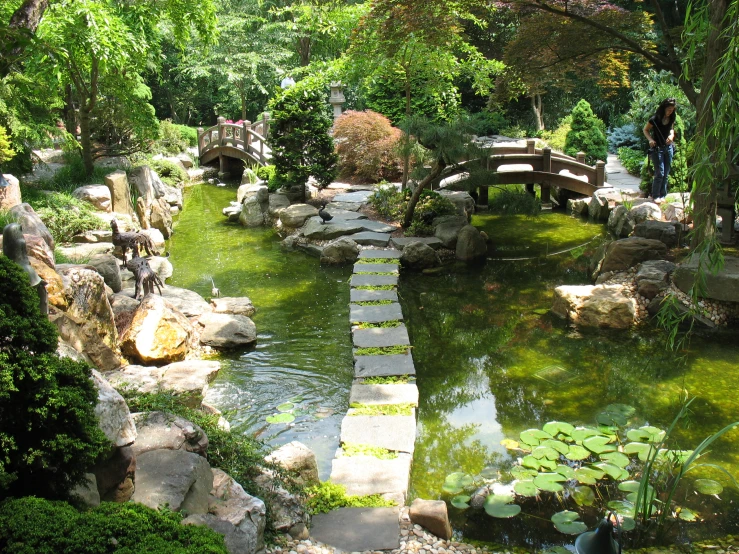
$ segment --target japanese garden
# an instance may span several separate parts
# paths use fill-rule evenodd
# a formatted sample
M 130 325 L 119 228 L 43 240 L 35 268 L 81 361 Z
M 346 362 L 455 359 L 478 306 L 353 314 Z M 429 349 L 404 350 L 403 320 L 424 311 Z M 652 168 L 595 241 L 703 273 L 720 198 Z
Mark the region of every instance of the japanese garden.
M 0 552 L 19 553 L 442 554 L 680 552 L 739 552 L 739 270 L 739 0 L 500 0 L 197 0 L 8 0 L 0 10 Z

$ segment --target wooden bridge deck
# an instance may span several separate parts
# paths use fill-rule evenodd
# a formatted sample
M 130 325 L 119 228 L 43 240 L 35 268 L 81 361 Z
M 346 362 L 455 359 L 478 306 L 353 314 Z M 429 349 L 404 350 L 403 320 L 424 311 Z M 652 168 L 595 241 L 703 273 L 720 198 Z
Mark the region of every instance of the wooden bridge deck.
M 260 121 L 253 124 L 247 120 L 241 123 L 227 123 L 225 118 L 220 117 L 217 124 L 206 129 L 198 128 L 198 153 L 201 164 L 207 164 L 218 158 L 221 172 L 225 172 L 228 159 L 237 159 L 249 163 L 254 163 L 262 166 L 268 164 L 271 157 L 271 149 L 266 145 L 269 134 L 269 116 L 265 113 Z

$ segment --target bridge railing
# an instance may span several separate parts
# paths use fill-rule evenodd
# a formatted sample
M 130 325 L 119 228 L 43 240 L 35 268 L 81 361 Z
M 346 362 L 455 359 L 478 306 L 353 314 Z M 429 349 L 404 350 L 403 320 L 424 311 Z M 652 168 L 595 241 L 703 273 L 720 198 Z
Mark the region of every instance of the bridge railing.
M 267 164 L 269 157 L 269 149 L 265 147 L 269 134 L 269 114 L 264 113 L 261 120 L 254 123 L 247 121 L 239 123 L 227 123 L 224 117 L 219 117 L 217 124 L 206 129 L 198 128 L 198 154 L 201 159 L 208 152 L 220 147 L 230 146 L 250 154 L 258 163 Z

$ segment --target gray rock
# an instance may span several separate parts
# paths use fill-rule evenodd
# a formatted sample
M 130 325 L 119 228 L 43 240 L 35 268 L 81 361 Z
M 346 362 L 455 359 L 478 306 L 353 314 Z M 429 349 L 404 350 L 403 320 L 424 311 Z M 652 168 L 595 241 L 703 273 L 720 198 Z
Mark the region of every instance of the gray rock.
M 392 237 L 391 242 L 392 246 L 402 251 L 408 244 L 420 242 L 436 250 L 444 246 L 443 242 L 437 237 Z
M 250 317 L 257 311 L 248 297 L 220 297 L 211 299 L 211 304 L 214 313 L 221 313 L 246 316 L 246 317 Z
M 415 368 L 411 354 L 409 352 L 405 354 L 385 355 L 366 355 L 354 356 L 355 364 L 355 377 L 360 378 L 378 376 L 402 376 L 404 375 L 415 376 Z
M 394 225 L 387 224 L 382 222 L 374 221 L 367 219 L 361 220 L 362 227 L 366 231 L 380 233 L 390 233 L 398 229 L 398 227 Z
M 387 247 L 390 240 L 390 235 L 387 233 L 381 233 L 364 231 L 350 235 L 352 240 L 361 245 Z
M 395 321 L 404 319 L 399 303 L 395 303 L 382 305 L 366 305 L 350 304 L 350 323 L 379 323 L 389 321 Z
M 110 192 L 112 204 L 112 211 L 122 215 L 134 216 L 135 212 L 131 199 L 131 193 L 126 171 L 121 170 L 117 170 L 104 176 L 104 183 L 108 188 Z
M 117 447 L 128 446 L 137 440 L 137 428 L 124 399 L 99 372 L 93 369 L 91 377 L 98 391 L 98 399 L 95 408 L 95 414 L 98 419 L 98 425 L 109 440 Z
M 362 231 L 364 228 L 360 220 L 344 220 L 330 221 L 324 224 L 320 218 L 316 217 L 312 217 L 306 223 L 302 231 L 305 237 L 314 240 L 331 240 L 346 235 L 350 235 Z
M 410 474 L 410 465 L 411 459 L 408 454 L 400 454 L 397 458 L 393 459 L 382 460 L 372 456 L 344 456 L 333 459 L 330 477 L 330 482 L 344 485 L 348 495 L 390 494 L 400 493 L 404 499 L 407 494 Z
M 391 248 L 386 248 L 384 249 L 364 249 L 360 252 L 359 259 L 400 259 L 401 253 L 399 250 Z
M 651 202 L 647 202 L 634 206 L 629 211 L 629 216 L 637 225 L 647 221 L 660 221 L 662 218 L 662 213 L 658 205 Z
M 636 224 L 633 235 L 649 239 L 658 240 L 664 243 L 668 248 L 672 248 L 678 244 L 678 230 L 681 225 L 675 223 L 649 220 Z
M 74 197 L 84 202 L 91 204 L 96 210 L 110 212 L 112 208 L 111 193 L 107 186 L 103 185 L 85 185 L 74 190 L 72 194 Z
M 256 327 L 251 319 L 245 316 L 219 313 L 208 313 L 202 315 L 199 320 L 200 324 L 204 327 L 200 337 L 201 344 L 207 345 L 218 348 L 236 348 L 250 345 L 257 341 Z
M 627 237 L 632 226 L 627 224 L 629 217 L 629 213 L 626 207 L 622 205 L 617 205 L 611 212 L 608 219 L 607 226 L 610 232 L 616 237 Z
M 124 312 L 128 312 L 133 313 L 138 308 L 140 301 L 133 298 L 132 296 L 133 292 L 131 292 L 131 295 L 124 293 L 117 293 L 110 296 L 109 301 L 115 317 Z
M 594 286 L 560 286 L 555 288 L 552 313 L 568 320 L 581 327 L 617 329 L 628 329 L 635 323 L 636 308 L 635 301 L 627 296 L 623 286 L 619 285 L 596 285 Z
M 204 514 L 208 512 L 209 502 L 209 494 L 213 486 L 213 476 L 209 465 L 203 456 L 181 450 L 152 450 L 137 457 L 136 486 L 132 501 L 146 505 L 154 509 L 167 505 L 173 511 L 185 511 L 189 514 Z
M 361 248 L 352 238 L 342 237 L 329 243 L 322 250 L 320 260 L 321 265 L 344 265 L 353 264 L 358 258 Z
M 293 441 L 278 448 L 264 459 L 268 462 L 275 463 L 287 471 L 296 481 L 300 486 L 310 486 L 319 484 L 319 477 L 317 463 L 315 454 L 305 445 L 297 441 Z
M 269 199 L 268 201 L 269 205 L 268 212 L 270 216 L 275 218 L 280 216 L 281 212 L 290 206 L 290 200 L 284 194 L 274 193 L 269 195 Z
M 480 260 L 487 254 L 487 246 L 486 241 L 478 229 L 469 224 L 460 230 L 457 241 L 455 253 L 458 260 L 469 262 Z
M 350 283 L 352 287 L 365 286 L 377 286 L 390 285 L 397 286 L 398 282 L 398 275 L 374 275 L 354 274 L 351 278 Z
M 133 480 L 136 469 L 136 459 L 131 448 L 126 446 L 115 448 L 107 458 L 98 462 L 92 470 L 95 476 L 100 499 L 104 501 L 125 502 L 130 499 L 134 491 Z
M 184 525 L 189 525 L 204 526 L 209 528 L 224 537 L 224 541 L 227 551 L 231 554 L 255 554 L 256 550 L 250 540 L 249 536 L 228 521 L 221 519 L 210 513 L 204 514 L 190 514 L 180 522 Z
M 359 384 L 354 384 L 351 389 L 350 396 L 350 405 L 355 403 L 364 404 L 382 405 L 391 404 L 410 404 L 417 407 L 419 395 L 417 386 L 414 384 L 375 384 L 371 385 Z
M 398 302 L 398 296 L 396 290 L 373 290 L 351 289 L 350 294 L 350 302 L 357 302 L 374 301 L 383 300 L 389 300 L 394 302 Z
M 364 204 L 360 202 L 338 202 L 334 201 L 327 204 L 326 208 L 330 213 L 334 213 L 334 212 L 339 210 L 344 211 L 350 211 L 357 212 L 361 207 Z
M 377 328 L 357 329 L 353 331 L 353 338 L 354 346 L 358 348 L 367 347 L 410 346 L 406 325 L 401 326 L 392 328 Z
M 294 228 L 301 227 L 309 217 L 317 216 L 318 212 L 318 209 L 307 204 L 293 204 L 280 212 L 280 220 L 284 226 Z
M 413 523 L 421 526 L 428 530 L 434 535 L 444 540 L 449 540 L 452 536 L 452 530 L 448 516 L 446 502 L 439 500 L 426 500 L 419 498 L 415 498 L 412 503 L 409 512 L 410 519 Z
M 186 170 L 192 168 L 194 164 L 190 156 L 184 153 L 177 154 L 177 158 Z
M 229 222 L 238 222 L 241 214 L 242 208 L 241 204 L 237 202 L 232 201 L 228 207 L 223 208 L 222 214 L 227 217 Z
M 256 484 L 265 490 L 269 490 L 272 494 L 266 496 L 265 501 L 268 509 L 272 516 L 272 525 L 276 531 L 284 533 L 300 523 L 308 523 L 309 517 L 304 508 L 304 504 L 300 497 L 287 491 L 275 480 L 273 472 L 264 468 L 263 473 L 255 479 Z
M 156 172 L 146 165 L 142 165 L 131 170 L 128 174 L 128 182 L 137 189 L 139 198 L 143 198 L 147 206 L 153 204 L 155 200 L 165 196 L 164 184 L 161 180 Z
M 371 272 L 391 273 L 398 274 L 399 272 L 399 263 L 355 263 L 353 267 L 354 273 Z
M 0 210 L 5 211 L 10 209 L 22 203 L 22 198 L 19 180 L 14 176 L 10 174 L 2 174 L 2 175 L 8 184 L 8 186 L 0 188 Z
M 208 448 L 208 438 L 201 427 L 177 415 L 156 411 L 144 413 L 136 413 L 132 415 L 138 432 L 138 436 L 132 448 L 137 457 L 145 452 L 162 449 L 175 450 L 182 450 L 205 456 Z
M 98 491 L 96 478 L 94 473 L 86 473 L 83 482 L 78 485 L 71 491 L 71 495 L 78 498 L 84 506 L 93 508 L 100 505 L 100 496 Z
M 359 213 L 355 211 L 339 209 L 333 209 L 330 213 L 333 217 L 334 220 L 367 220 L 368 218 L 365 214 Z
M 625 270 L 647 260 L 663 259 L 666 253 L 667 248 L 663 242 L 651 239 L 647 239 L 639 237 L 631 237 L 611 242 L 606 246 L 605 255 L 599 270 L 600 272 Z
M 251 196 L 247 196 L 241 205 L 241 212 L 239 216 L 239 221 L 242 226 L 249 228 L 259 227 L 264 225 L 266 212 L 262 212 L 262 207 L 256 195 Z
M 203 314 L 212 311 L 210 304 L 204 300 L 202 296 L 190 290 L 167 285 L 163 290 L 162 297 L 164 298 L 184 315 L 189 318 L 199 317 Z
M 605 187 L 595 191 L 588 208 L 590 218 L 597 221 L 607 221 L 611 212 L 617 205 L 623 201 L 623 196 L 621 192 L 611 187 Z
M 365 203 L 368 197 L 374 193 L 371 191 L 358 191 L 354 192 L 336 195 L 333 199 L 333 202 L 352 203 Z
M 473 198 L 468 192 L 462 191 L 450 191 L 442 190 L 438 192 L 446 199 L 451 201 L 456 207 L 458 215 L 463 215 L 469 219 L 474 212 L 475 208 L 475 203 Z
M 112 254 L 104 253 L 99 253 L 92 256 L 87 263 L 94 268 L 102 276 L 105 283 L 108 286 L 116 293 L 120 292 L 122 287 L 121 282 L 121 275 L 119 261 Z
M 53 237 L 46 226 L 30 205 L 26 203 L 22 203 L 11 208 L 9 212 L 19 225 L 20 224 L 24 234 L 34 235 L 43 239 L 53 252 L 55 245 Z
M 587 215 L 589 211 L 589 206 L 591 202 L 592 198 L 569 198 L 567 202 L 567 212 L 578 215 Z
M 183 199 L 182 190 L 174 186 L 166 185 L 168 184 L 163 183 L 164 193 L 164 200 L 169 204 L 171 208 L 176 208 L 181 210 L 183 206 Z
M 429 245 L 419 241 L 408 242 L 402 250 L 400 261 L 403 267 L 419 270 L 441 266 L 441 261 L 435 250 Z
M 739 258 L 731 256 L 724 256 L 724 267 L 716 275 L 707 267 L 702 268 L 705 281 L 705 287 L 704 298 L 730 302 L 739 302 Z M 672 276 L 673 282 L 679 289 L 688 294 L 694 283 L 698 267 L 698 261 L 695 257 L 677 266 Z
M 383 415 L 375 416 L 351 415 L 352 411 L 350 408 L 347 416 L 342 420 L 341 431 L 341 443 L 347 443 L 362 444 L 380 447 L 390 450 L 412 454 L 414 450 L 416 427 L 415 415 L 403 416 L 389 416 Z

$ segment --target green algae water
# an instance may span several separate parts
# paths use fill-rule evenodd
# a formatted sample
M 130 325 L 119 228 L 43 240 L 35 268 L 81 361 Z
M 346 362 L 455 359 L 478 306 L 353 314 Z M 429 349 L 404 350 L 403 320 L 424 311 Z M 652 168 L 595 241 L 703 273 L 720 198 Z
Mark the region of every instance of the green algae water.
M 586 268 L 589 253 L 603 240 L 604 227 L 553 212 L 535 218 L 476 216 L 472 223 L 487 232 L 492 242 L 492 256 L 482 268 L 453 264 L 433 275 L 402 272 L 399 292 L 413 347 L 420 398 L 417 436 L 410 497 L 451 500 L 442 488 L 446 475 L 459 471 L 475 475 L 488 466 L 505 471 L 514 457 L 499 442 L 552 420 L 592 425 L 596 414 L 612 401 L 634 405 L 639 421 L 667 428 L 682 404 L 685 392 L 696 398 L 687 419 L 675 436 L 681 448 L 694 447 L 706 436 L 739 418 L 739 347 L 733 335 L 694 338 L 686 350 L 675 354 L 665 351 L 663 335 L 650 325 L 633 332 L 579 333 L 551 315 L 552 289 L 561 284 L 589 284 Z M 206 399 L 226 412 L 236 431 L 255 434 L 276 446 L 297 439 L 316 451 L 322 480 L 328 478 L 342 419 L 346 411 L 353 372 L 348 314 L 350 268 L 322 268 L 316 259 L 301 253 L 282 251 L 274 230 L 244 228 L 226 222 L 220 211 L 236 196 L 235 188 L 203 185 L 191 189 L 169 245 L 175 272 L 168 284 L 192 289 L 208 299 L 213 280 L 223 296 L 249 296 L 258 310 L 254 317 L 259 335 L 255 349 L 218 355 L 223 366 Z M 532 549 L 574 543 L 574 537 L 557 533 L 548 518 L 573 503 L 565 496 L 543 495 L 541 500 L 526 502 L 520 515 L 511 519 L 493 519 L 480 510 L 459 510 L 449 506 L 456 537 Z M 670 538 L 678 542 L 735 531 L 739 515 L 736 495 L 727 487 L 718 498 L 692 495 L 688 500 L 706 521 L 676 528 Z M 739 475 L 739 433 L 733 432 L 712 447 L 708 459 Z M 603 514 L 593 509 L 581 509 L 582 520 L 592 529 Z M 266 421 L 281 408 L 296 418 L 292 422 L 271 424 Z
M 249 296 L 257 311 L 253 317 L 258 333 L 257 345 L 252 350 L 218 354 L 223 368 L 208 392 L 206 400 L 225 412 L 235 432 L 252 433 L 275 446 L 299 439 L 317 453 L 322 480 L 329 477 L 331 460 L 337 447 L 341 420 L 346 412 L 353 373 L 351 343 L 348 318 L 350 268 L 322 268 L 317 259 L 298 252 L 284 252 L 280 246 L 280 239 L 272 229 L 246 229 L 237 223 L 228 223 L 221 212 L 236 196 L 236 188 L 202 184 L 187 190 L 184 210 L 175 223 L 175 232 L 169 242 L 170 258 L 176 271 L 167 284 L 194 290 L 208 300 L 214 282 L 223 297 Z M 286 412 L 296 419 L 287 423 L 269 424 L 265 418 Z

